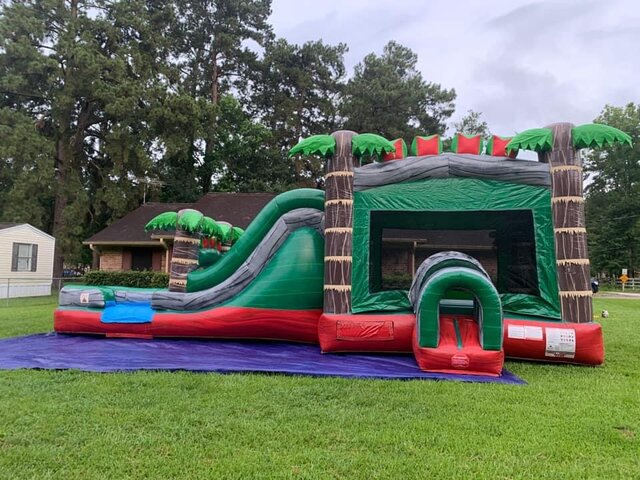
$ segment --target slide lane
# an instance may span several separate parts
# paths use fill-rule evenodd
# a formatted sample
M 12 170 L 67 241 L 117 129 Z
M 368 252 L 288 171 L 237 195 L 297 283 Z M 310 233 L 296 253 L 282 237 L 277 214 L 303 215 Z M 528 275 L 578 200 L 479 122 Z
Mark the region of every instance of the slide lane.
M 220 284 L 233 274 L 249 257 L 280 218 L 289 212 L 299 209 L 313 209 L 324 212 L 324 192 L 316 189 L 297 189 L 280 194 L 267 204 L 250 224 L 243 235 L 221 259 L 210 267 L 192 272 L 188 275 L 187 292 L 194 292 L 210 288 Z

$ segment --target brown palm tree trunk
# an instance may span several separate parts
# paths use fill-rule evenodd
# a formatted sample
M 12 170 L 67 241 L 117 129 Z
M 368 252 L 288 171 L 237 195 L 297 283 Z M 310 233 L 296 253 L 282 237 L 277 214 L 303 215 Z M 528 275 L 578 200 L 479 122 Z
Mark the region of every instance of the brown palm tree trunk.
M 353 212 L 353 187 L 354 159 L 352 153 L 351 140 L 355 133 L 350 131 L 339 131 L 332 134 L 336 141 L 336 154 L 329 160 L 325 180 L 325 252 L 324 295 L 324 313 L 350 313 L 351 307 L 352 240 Z
M 566 322 L 591 322 L 593 313 L 590 274 L 590 266 L 588 258 L 584 206 L 582 164 L 580 156 L 573 146 L 571 131 L 574 125 L 567 123 L 558 123 L 547 126 L 553 131 L 553 149 L 549 152 L 545 152 L 540 155 L 540 160 L 550 164 L 552 184 L 552 207 L 558 281 L 559 285 L 562 317 Z
M 182 229 L 176 226 L 170 270 L 169 291 L 176 292 L 185 292 L 187 283 L 187 275 L 198 267 L 198 262 L 200 243 L 200 235 L 197 231 L 193 233 Z M 178 212 L 178 225 L 181 216 L 190 209 L 183 209 Z

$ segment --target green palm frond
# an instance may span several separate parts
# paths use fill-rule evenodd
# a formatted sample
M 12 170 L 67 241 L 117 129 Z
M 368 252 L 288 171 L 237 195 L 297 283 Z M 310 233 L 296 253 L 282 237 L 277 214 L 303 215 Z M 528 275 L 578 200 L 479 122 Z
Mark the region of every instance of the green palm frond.
M 352 137 L 352 154 L 358 157 L 370 157 L 375 156 L 379 157 L 384 153 L 395 152 L 395 146 L 389 141 L 383 137 L 372 133 L 364 133 Z
M 301 141 L 289 151 L 289 157 L 297 154 L 310 155 L 318 155 L 326 157 L 334 154 L 336 147 L 336 140 L 330 135 L 314 135 Z
M 220 236 L 221 229 L 219 224 L 215 220 L 208 216 L 204 216 L 202 220 L 201 230 L 202 234 L 208 237 L 214 237 L 216 238 Z
M 509 152 L 520 149 L 523 150 L 532 150 L 538 152 L 542 152 L 551 150 L 553 146 L 553 134 L 551 129 L 547 128 L 538 128 L 524 131 L 516 135 L 512 139 L 507 145 L 505 149 Z
M 244 230 L 242 228 L 238 227 L 232 227 L 230 234 L 230 238 L 232 243 L 235 243 L 244 234 Z
M 632 140 L 630 136 L 624 132 L 616 128 L 607 125 L 599 124 L 585 124 L 572 128 L 572 136 L 573 144 L 576 149 L 587 148 L 592 148 L 608 146 L 617 143 L 632 145 Z
M 219 236 L 216 237 L 219 241 L 223 242 L 227 242 L 229 240 L 228 238 L 232 229 L 230 228 L 232 227 L 226 224 L 220 223 L 219 226 L 220 227 L 220 231 Z
M 179 217 L 178 222 L 178 226 L 184 230 L 192 233 L 200 231 L 202 225 L 202 221 L 204 217 L 202 213 L 196 210 L 190 209 L 186 209 Z
M 175 230 L 177 221 L 177 212 L 163 212 L 155 217 L 147 223 L 144 227 L 145 231 L 154 230 Z

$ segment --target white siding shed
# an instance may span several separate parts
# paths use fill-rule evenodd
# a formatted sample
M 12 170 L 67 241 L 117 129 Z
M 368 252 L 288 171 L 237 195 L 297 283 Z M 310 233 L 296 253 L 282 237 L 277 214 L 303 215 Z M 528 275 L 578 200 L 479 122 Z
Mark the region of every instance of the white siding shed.
M 28 224 L 0 223 L 0 298 L 51 295 L 55 238 Z

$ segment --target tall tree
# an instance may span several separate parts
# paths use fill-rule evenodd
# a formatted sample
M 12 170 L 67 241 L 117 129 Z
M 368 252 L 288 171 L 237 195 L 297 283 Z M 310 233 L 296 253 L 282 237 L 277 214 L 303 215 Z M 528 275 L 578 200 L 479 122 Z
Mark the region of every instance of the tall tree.
M 257 55 L 251 44 L 263 45 L 266 39 L 271 37 L 271 27 L 267 21 L 271 11 L 271 0 L 175 0 L 177 7 L 177 27 L 174 33 L 177 47 L 175 54 L 181 73 L 181 80 L 177 93 L 186 93 L 199 102 L 199 116 L 191 120 L 200 124 L 202 130 L 200 139 L 194 132 L 189 131 L 187 151 L 192 152 L 190 157 L 184 160 L 196 163 L 201 194 L 211 190 L 214 173 L 220 167 L 216 162 L 215 150 L 217 142 L 215 133 L 219 120 L 219 105 L 223 95 L 242 88 L 247 77 L 257 61 Z
M 0 192 L 0 221 L 17 221 L 29 223 L 45 231 L 51 231 L 51 205 L 53 201 L 53 186 L 54 166 L 51 160 L 54 154 L 53 143 L 39 132 L 31 116 L 22 111 L 16 111 L 8 107 L 3 107 L 0 111 Z
M 150 126 L 157 136 L 160 147 L 157 153 L 158 160 L 153 171 L 154 175 L 163 181 L 161 200 L 171 202 L 192 202 L 200 198 L 200 189 L 198 181 L 198 167 L 203 161 L 202 139 L 204 135 L 204 126 L 200 121 L 204 111 L 210 107 L 205 99 L 197 99 L 178 89 L 169 94 L 159 102 L 158 108 L 154 109 L 150 121 Z
M 319 41 L 307 42 L 302 45 L 289 44 L 284 38 L 267 43 L 264 55 L 252 83 L 252 94 L 247 106 L 273 134 L 272 145 L 275 155 L 285 159 L 287 151 L 303 137 L 330 132 L 339 127 L 338 104 L 344 85 L 345 70 L 344 58 L 347 48 L 344 44 L 332 46 Z M 322 173 L 322 166 L 319 159 L 297 157 L 294 164 L 294 180 L 297 185 L 315 186 Z
M 115 210 L 120 214 L 132 206 L 122 204 L 130 178 L 148 159 L 140 138 L 145 129 L 142 110 L 146 109 L 145 94 L 160 77 L 157 60 L 162 54 L 163 24 L 166 13 L 163 7 L 143 0 L 112 2 L 106 0 L 61 2 L 52 0 L 33 0 L 5 4 L 0 19 L 0 102 L 2 107 L 32 118 L 39 133 L 51 146 L 50 167 L 54 177 L 50 184 L 52 203 L 50 230 L 57 240 L 54 261 L 54 275 L 61 275 L 65 257 L 78 257 L 87 217 L 94 214 L 92 193 L 115 184 L 118 191 L 102 198 L 101 202 L 117 204 Z
M 587 226 L 589 233 L 589 247 L 594 273 L 604 272 L 619 275 L 622 268 L 632 269 L 636 274 L 640 271 L 640 204 L 640 105 L 630 103 L 623 107 L 606 106 L 595 121 L 618 128 L 631 136 L 633 141 L 633 147 L 618 144 L 605 148 L 592 150 L 586 154 L 585 169 L 588 174 L 587 198 L 586 202 Z
M 263 125 L 253 120 L 242 108 L 237 99 L 229 95 L 225 95 L 221 98 L 219 106 L 219 118 L 216 130 L 214 134 L 215 144 L 213 161 L 219 168 L 216 180 L 216 189 L 222 191 L 236 191 L 245 192 L 266 191 L 277 192 L 286 190 L 291 186 L 292 178 L 290 174 L 290 162 L 276 151 L 268 146 L 273 144 L 273 132 Z
M 454 133 L 461 133 L 468 136 L 475 135 L 481 135 L 484 137 L 488 137 L 490 132 L 487 122 L 481 118 L 482 114 L 472 110 L 468 110 L 466 115 L 457 122 L 453 124 Z
M 344 101 L 340 112 L 346 120 L 346 128 L 357 131 L 377 133 L 388 138 L 402 137 L 409 142 L 415 134 L 443 133 L 446 127 L 446 122 L 454 110 L 455 91 L 442 88 L 439 84 L 425 81 L 422 75 L 417 69 L 418 56 L 411 50 L 391 40 L 384 48 L 383 55 L 369 54 L 355 68 L 354 75 L 347 84 Z

